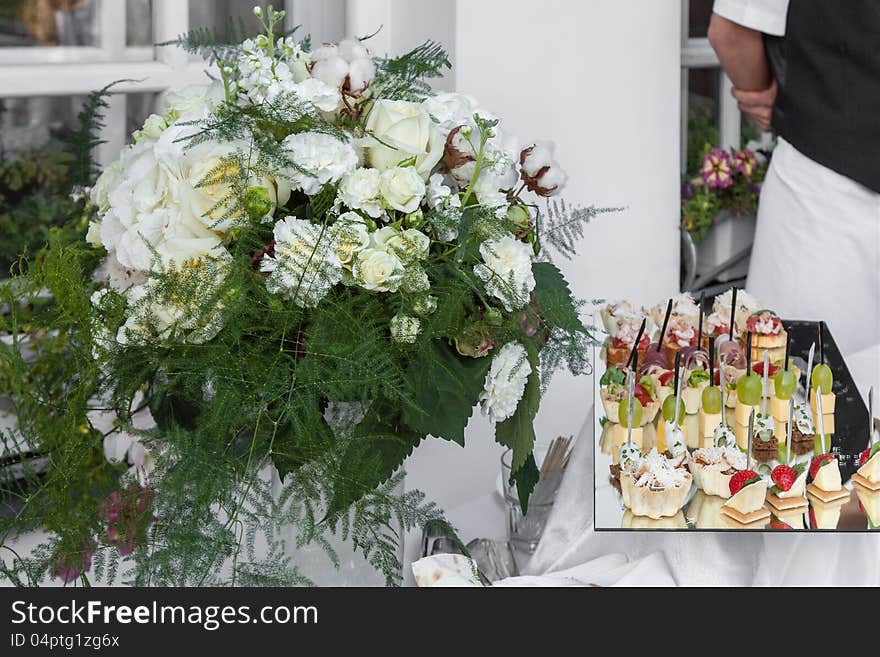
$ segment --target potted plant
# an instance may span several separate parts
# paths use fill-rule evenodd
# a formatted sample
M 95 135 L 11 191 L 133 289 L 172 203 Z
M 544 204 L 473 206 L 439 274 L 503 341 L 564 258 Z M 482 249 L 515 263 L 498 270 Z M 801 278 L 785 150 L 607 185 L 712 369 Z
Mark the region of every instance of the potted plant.
M 681 226 L 690 236 L 697 248 L 696 277 L 705 275 L 748 246 L 753 240 L 756 221 L 756 212 L 761 188 L 769 163 L 770 151 L 761 149 L 744 148 L 726 150 L 706 144 L 697 174 L 686 176 L 682 184 L 682 201 Z M 719 280 L 727 281 L 745 276 L 748 268 L 748 259 L 744 259 L 716 275 Z

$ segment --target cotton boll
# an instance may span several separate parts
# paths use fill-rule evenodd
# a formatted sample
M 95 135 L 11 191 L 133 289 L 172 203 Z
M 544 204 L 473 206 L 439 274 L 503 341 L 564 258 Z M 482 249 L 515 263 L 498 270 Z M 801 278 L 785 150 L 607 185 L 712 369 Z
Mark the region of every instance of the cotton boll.
M 349 71 L 348 63 L 342 58 L 338 56 L 333 56 L 323 59 L 317 60 L 312 69 L 312 76 L 335 88 L 341 87 L 344 83 Z
M 527 175 L 532 177 L 537 176 L 542 168 L 549 166 L 553 163 L 553 150 L 552 145 L 545 142 L 538 142 L 522 151 L 520 160 L 523 172 Z
M 376 72 L 376 68 L 372 59 L 365 58 L 353 60 L 349 66 L 349 88 L 352 93 L 357 93 L 365 90 L 374 79 Z
M 338 47 L 338 55 L 349 62 L 353 62 L 359 59 L 369 58 L 370 54 L 367 48 L 363 46 L 359 40 L 353 37 L 349 37 L 339 42 Z
M 551 165 L 550 169 L 540 178 L 540 185 L 548 191 L 542 195 L 549 196 L 555 195 L 562 191 L 567 182 L 568 177 L 565 171 L 554 161 Z
M 331 43 L 325 43 L 311 54 L 314 61 L 318 61 L 340 56 L 338 45 Z

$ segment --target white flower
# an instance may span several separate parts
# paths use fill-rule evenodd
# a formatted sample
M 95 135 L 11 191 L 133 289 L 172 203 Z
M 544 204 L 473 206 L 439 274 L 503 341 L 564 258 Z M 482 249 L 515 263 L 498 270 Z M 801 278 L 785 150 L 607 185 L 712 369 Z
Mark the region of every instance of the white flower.
M 274 256 L 265 255 L 261 263 L 261 271 L 270 274 L 266 281 L 267 291 L 276 294 L 281 294 L 303 308 L 314 308 L 342 278 L 342 265 L 337 252 L 337 233 L 333 230 L 306 220 L 293 217 L 287 217 L 275 224 L 273 233 L 275 239 Z
M 444 176 L 438 173 L 432 175 L 429 180 L 427 188 L 427 198 L 428 206 L 432 209 L 445 206 L 460 207 L 461 201 L 458 194 L 453 194 L 451 188 L 444 184 Z
M 567 175 L 554 158 L 553 153 L 554 147 L 551 142 L 539 142 L 528 147 L 522 151 L 520 157 L 522 178 L 528 189 L 542 196 L 549 197 L 561 192 L 567 181 Z
M 212 111 L 223 101 L 225 96 L 222 83 L 218 80 L 206 85 L 190 85 L 177 90 L 171 90 L 162 95 L 161 110 L 163 114 L 171 114 L 174 119 L 183 116 L 195 118 L 202 118 Z
M 215 293 L 217 288 L 224 280 L 230 255 L 221 247 L 214 250 L 209 257 L 188 260 L 181 264 L 197 277 L 194 289 L 187 289 L 187 294 L 169 293 L 163 289 L 159 278 L 151 278 L 144 284 L 128 288 L 125 292 L 130 314 L 123 326 L 119 328 L 116 339 L 119 344 L 148 344 L 153 341 L 199 344 L 212 340 L 222 328 L 224 321 L 221 303 L 206 311 L 202 308 L 205 298 Z
M 296 169 L 288 169 L 287 174 L 295 188 L 300 188 L 309 196 L 317 194 L 325 184 L 338 182 L 345 174 L 353 172 L 358 165 L 358 156 L 352 143 L 341 141 L 330 135 L 316 132 L 306 132 L 292 135 L 285 138 L 284 145 L 291 153 L 291 160 L 306 173 Z
M 327 84 L 322 80 L 315 78 L 308 78 L 297 84 L 293 88 L 294 93 L 303 100 L 310 103 L 323 112 L 333 112 L 341 106 L 342 102 L 342 98 L 338 89 Z
M 423 180 L 427 180 L 435 167 L 443 156 L 446 135 L 434 123 L 420 104 L 410 102 L 381 99 L 376 101 L 368 116 L 365 128 L 368 135 L 366 141 L 368 159 L 372 166 L 382 171 L 398 166 L 403 161 L 415 157 L 415 167 Z
M 380 179 L 380 191 L 387 204 L 392 208 L 407 214 L 411 213 L 418 209 L 426 191 L 425 183 L 414 167 L 395 167 L 382 172 Z
M 413 294 L 427 292 L 430 288 L 430 281 L 426 272 L 420 266 L 410 266 L 405 271 L 401 285 L 401 290 L 408 293 Z
M 104 169 L 97 179 L 95 184 L 90 191 L 90 199 L 97 207 L 99 213 L 103 214 L 107 212 L 110 206 L 110 202 L 108 196 L 109 192 L 113 189 L 120 183 L 124 169 L 122 159 L 118 159 Z
M 145 139 L 154 140 L 158 139 L 163 130 L 168 127 L 168 123 L 165 118 L 156 114 L 151 114 L 146 119 L 141 130 L 137 130 L 132 134 L 133 141 L 138 142 Z
M 403 262 L 408 263 L 427 258 L 431 240 L 423 233 L 416 229 L 408 229 L 401 231 L 391 226 L 387 226 L 373 232 L 373 244 L 378 248 L 383 248 L 392 252 Z
M 390 320 L 390 332 L 394 341 L 402 343 L 414 343 L 421 329 L 421 323 L 417 318 L 409 316 L 397 314 Z
M 360 168 L 343 176 L 339 189 L 339 200 L 349 208 L 362 211 L 373 218 L 378 218 L 383 214 L 380 189 L 380 174 L 378 170 L 370 168 Z
M 529 296 L 535 285 L 531 262 L 531 250 L 529 246 L 511 236 L 506 236 L 498 240 L 484 242 L 479 248 L 484 264 L 476 265 L 473 272 L 484 282 L 487 293 L 501 301 L 508 312 L 521 308 L 528 302 Z
M 413 304 L 413 312 L 418 315 L 423 316 L 431 315 L 436 311 L 437 305 L 437 299 L 435 296 L 427 295 L 416 300 Z
M 93 274 L 93 281 L 100 283 L 106 283 L 110 289 L 121 293 L 133 286 L 137 285 L 141 285 L 147 282 L 146 276 L 132 269 L 122 266 L 117 259 L 115 253 L 110 252 L 102 261 L 100 266 Z
M 371 242 L 371 237 L 361 216 L 354 212 L 348 212 L 340 215 L 333 227 L 337 242 L 336 249 L 340 262 L 349 269 L 356 255 L 361 251 L 368 248 Z
M 445 128 L 447 133 L 456 127 L 471 122 L 475 114 L 479 113 L 477 100 L 473 96 L 456 93 L 444 92 L 428 98 L 423 103 L 423 107 L 435 121 Z
M 274 59 L 254 39 L 247 39 L 241 45 L 241 53 L 238 60 L 238 68 L 239 76 L 237 80 L 238 87 L 245 100 L 255 104 L 274 101 L 280 94 L 291 91 L 296 83 L 292 71 L 286 62 Z
M 484 383 L 484 388 L 479 397 L 482 407 L 483 413 L 489 416 L 493 423 L 501 422 L 511 417 L 516 410 L 518 404 L 523 395 L 528 378 L 532 372 L 532 368 L 528 360 L 525 348 L 517 342 L 512 342 L 503 346 L 494 357 Z
M 474 192 L 480 204 L 486 207 L 496 209 L 495 215 L 501 218 L 505 217 L 509 206 L 507 195 L 502 187 L 504 184 L 503 180 L 492 171 L 484 171 L 477 180 L 474 186 Z
M 360 252 L 353 268 L 353 276 L 356 283 L 367 290 L 381 292 L 396 292 L 401 285 L 405 271 L 403 264 L 394 253 L 378 248 L 371 247 Z

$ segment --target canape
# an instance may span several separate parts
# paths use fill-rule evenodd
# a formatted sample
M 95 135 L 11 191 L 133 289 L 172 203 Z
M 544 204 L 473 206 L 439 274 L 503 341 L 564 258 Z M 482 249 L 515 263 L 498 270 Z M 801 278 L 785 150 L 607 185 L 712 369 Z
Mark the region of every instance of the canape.
M 739 471 L 745 470 L 747 466 L 747 457 L 736 445 L 724 447 L 712 447 L 697 449 L 689 457 L 689 467 L 693 476 L 696 486 L 707 494 L 721 497 L 726 499 L 731 497 L 729 484 L 732 477 Z
M 628 361 L 640 329 L 640 323 L 626 321 L 621 323 L 616 334 L 610 334 L 605 343 L 606 359 L 607 366 L 624 365 Z M 640 361 L 650 343 L 650 337 L 644 332 L 639 339 L 639 343 L 637 349 Z
M 810 497 L 826 504 L 849 496 L 849 491 L 843 487 L 838 460 L 831 454 L 826 453 L 813 458 L 810 465 L 809 471 L 812 482 L 807 485 L 807 491 Z
M 875 491 L 880 490 L 880 442 L 866 449 L 860 454 L 859 461 L 859 468 L 853 478 L 856 483 L 870 490 Z
M 621 487 L 624 504 L 637 516 L 645 516 L 655 519 L 673 516 L 679 513 L 686 501 L 694 478 L 684 465 L 685 455 L 670 458 L 653 449 L 646 455 L 638 459 L 631 460 L 623 465 L 621 475 Z
M 729 490 L 730 496 L 722 507 L 722 512 L 742 524 L 748 524 L 769 518 L 769 513 L 764 507 L 767 490 L 767 482 L 751 470 L 743 470 L 734 474 L 729 481 Z
M 787 334 L 778 315 L 773 311 L 765 309 L 751 314 L 746 321 L 746 328 L 752 335 L 751 344 L 746 346 L 751 349 L 752 360 L 756 362 L 762 359 L 765 351 L 769 352 L 769 357 L 771 362 L 784 360 Z
M 775 435 L 775 425 L 772 416 L 759 413 L 755 416 L 755 433 L 753 441 L 752 453 L 755 459 L 762 463 L 768 463 L 776 459 L 778 452 L 778 441 Z

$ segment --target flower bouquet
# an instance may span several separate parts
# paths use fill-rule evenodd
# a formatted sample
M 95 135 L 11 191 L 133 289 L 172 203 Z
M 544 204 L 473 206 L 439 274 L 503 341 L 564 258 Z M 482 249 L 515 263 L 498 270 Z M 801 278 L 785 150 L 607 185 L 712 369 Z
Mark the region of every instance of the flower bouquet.
M 22 285 L 2 290 L 11 308 L 21 307 L 27 294 L 47 293 L 53 301 L 33 317 L 62 344 L 30 364 L 9 349 L 1 360 L 18 413 L 19 430 L 51 458 L 51 468 L 34 481 L 13 521 L 3 521 L 2 539 L 39 522 L 52 538 L 30 558 L 16 557 L 4 573 L 15 582 L 121 576 L 138 585 L 308 583 L 275 530 L 282 524 L 297 527 L 297 546 L 318 542 L 334 560 L 329 533 L 348 539 L 391 583 L 399 576 L 398 529 L 443 522 L 441 512 L 417 491 L 396 495 L 400 467 L 418 444 L 429 436 L 464 444 L 466 425 L 478 404 L 494 423 L 496 440 L 513 450 L 512 473 L 524 508 L 539 476 L 532 453 L 541 387 L 560 365 L 581 372 L 591 338 L 561 272 L 545 257 L 548 245 L 568 257 L 596 208 L 571 208 L 554 199 L 567 179 L 546 143 L 520 147 L 471 96 L 432 92 L 426 81 L 449 65 L 444 50 L 431 41 L 398 58 L 374 58 L 358 38 L 317 47 L 276 31 L 283 12 L 256 9 L 266 33 L 231 45 L 197 29 L 175 42 L 215 63 L 218 76 L 207 85 L 170 92 L 163 113 L 150 116 L 118 159 L 99 175 L 82 204 L 92 218 L 84 240 L 53 239 Z M 38 372 L 52 371 L 50 384 Z
M 725 210 L 735 216 L 754 214 L 757 209 L 761 186 L 769 165 L 769 151 L 753 150 L 749 148 L 725 150 L 707 145 L 706 150 L 698 176 L 686 178 L 682 183 L 682 228 L 690 233 L 695 243 L 702 241 L 721 211 Z

